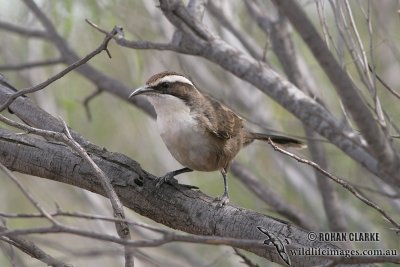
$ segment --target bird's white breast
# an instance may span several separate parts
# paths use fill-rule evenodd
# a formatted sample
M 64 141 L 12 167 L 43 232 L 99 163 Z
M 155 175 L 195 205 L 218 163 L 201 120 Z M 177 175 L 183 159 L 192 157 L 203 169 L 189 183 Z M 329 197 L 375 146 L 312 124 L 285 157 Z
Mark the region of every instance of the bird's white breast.
M 161 137 L 174 158 L 183 165 L 192 169 L 202 171 L 215 171 L 217 168 L 205 163 L 211 158 L 215 158 L 215 147 L 205 135 L 204 130 L 200 127 L 190 111 L 190 107 L 182 100 L 176 97 L 169 95 L 159 95 L 149 97 L 149 100 L 155 108 L 157 115 L 157 124 Z

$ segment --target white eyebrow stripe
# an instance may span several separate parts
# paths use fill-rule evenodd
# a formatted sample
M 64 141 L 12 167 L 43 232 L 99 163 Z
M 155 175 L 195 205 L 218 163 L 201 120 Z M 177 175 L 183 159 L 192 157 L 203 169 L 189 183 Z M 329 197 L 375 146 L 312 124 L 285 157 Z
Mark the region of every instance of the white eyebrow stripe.
M 157 84 L 159 84 L 163 82 L 167 82 L 171 83 L 178 82 L 185 83 L 194 86 L 192 82 L 188 79 L 182 76 L 178 75 L 168 75 L 162 78 L 157 81 Z

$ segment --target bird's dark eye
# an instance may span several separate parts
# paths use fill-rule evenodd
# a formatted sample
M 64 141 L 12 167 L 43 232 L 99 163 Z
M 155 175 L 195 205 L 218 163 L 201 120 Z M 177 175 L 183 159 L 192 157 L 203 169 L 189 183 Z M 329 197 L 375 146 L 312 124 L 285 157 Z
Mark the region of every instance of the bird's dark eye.
M 160 88 L 165 89 L 169 88 L 169 83 L 165 82 L 163 82 L 160 84 Z

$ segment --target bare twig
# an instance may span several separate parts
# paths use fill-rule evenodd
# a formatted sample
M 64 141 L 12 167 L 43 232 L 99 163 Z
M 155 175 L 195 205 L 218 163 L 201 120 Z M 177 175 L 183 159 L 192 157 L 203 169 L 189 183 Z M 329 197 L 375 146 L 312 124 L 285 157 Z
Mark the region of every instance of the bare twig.
M 0 121 L 1 121 L 9 125 L 28 132 L 32 133 L 58 141 L 60 141 L 64 143 L 78 152 L 80 156 L 84 159 L 90 164 L 100 181 L 105 191 L 111 202 L 115 217 L 121 219 L 125 219 L 123 207 L 108 178 L 104 173 L 90 157 L 87 153 L 73 138 L 67 126 L 63 120 L 65 134 L 56 132 L 39 129 L 16 122 L 9 119 L 1 115 L 0 116 Z M 121 238 L 126 239 L 130 239 L 130 233 L 129 228 L 127 224 L 123 222 L 116 222 L 117 233 Z M 132 260 L 132 264 L 125 266 L 132 266 L 133 260 L 129 255 L 129 249 L 126 249 L 126 263 L 130 263 Z M 46 218 L 47 217 L 51 218 L 51 216 L 47 214 Z M 56 225 L 59 223 L 51 221 Z
M 117 178 L 119 174 L 134 175 L 141 175 L 145 186 L 123 186 L 118 188 L 125 205 L 146 216 L 157 221 L 184 231 L 202 235 L 229 236 L 239 239 L 249 240 L 255 238 L 264 238 L 251 231 L 258 225 L 264 225 L 280 238 L 291 237 L 291 246 L 298 248 L 303 247 L 313 247 L 317 246 L 323 248 L 340 249 L 331 243 L 317 241 L 312 243 L 307 240 L 307 232 L 289 223 L 245 209 L 229 205 L 217 210 L 213 208 L 212 199 L 200 192 L 189 190 L 185 190 L 179 186 L 166 186 L 162 192 L 154 192 L 151 178 L 138 166 L 133 168 L 126 165 L 128 161 L 117 160 L 124 164 L 115 164 L 118 154 L 109 152 L 105 154 L 98 150 L 91 150 L 92 154 L 105 169 L 110 178 Z M 41 139 L 27 136 L 18 136 L 6 130 L 0 130 L 0 154 L 4 155 L 6 150 L 9 155 L 3 164 L 14 170 L 23 172 L 22 168 L 27 167 L 23 152 L 26 148 L 29 154 L 41 158 L 45 157 L 52 159 L 54 155 L 62 152 L 65 157 L 58 162 L 55 158 L 51 162 L 52 166 L 60 164 L 67 169 L 74 167 L 90 169 L 89 165 L 69 149 L 65 147 L 47 142 Z M 99 184 L 97 179 L 93 179 L 93 172 L 76 172 L 77 176 L 65 179 L 68 173 L 58 173 L 58 170 L 46 170 L 44 174 L 39 171 L 48 168 L 46 164 L 30 165 L 28 162 L 28 167 L 32 169 L 31 174 L 92 190 L 94 192 L 104 195 L 104 191 Z M 243 248 L 265 258 L 277 261 L 280 257 L 267 246 L 262 249 L 251 247 Z M 291 262 L 296 262 L 297 266 L 309 266 L 310 262 L 303 264 L 301 257 L 294 257 Z M 310 258 L 311 262 L 316 263 L 326 262 L 325 258 Z M 175 210 L 177 201 L 183 201 L 178 205 L 182 209 Z M 172 213 L 165 214 L 164 210 L 171 208 Z M 231 215 L 237 219 L 232 224 Z M 14 154 L 13 150 L 18 154 L 18 158 Z M 116 174 L 115 169 L 120 170 Z M 177 222 L 176 218 L 181 218 Z M 210 225 L 214 227 L 210 230 Z
M 109 32 L 99 27 L 99 26 L 88 19 L 85 19 L 85 22 L 89 24 L 91 26 L 96 29 L 100 32 L 106 35 L 109 35 Z M 121 27 L 120 29 L 121 33 L 123 30 Z
M 224 245 L 242 248 L 259 248 L 265 250 L 274 250 L 269 246 L 265 246 L 262 240 L 239 239 L 214 236 L 203 236 L 187 234 L 178 234 L 171 232 L 157 239 L 141 240 L 128 240 L 105 234 L 101 234 L 72 227 L 61 225 L 54 225 L 49 227 L 23 229 L 3 231 L 0 228 L 0 236 L 8 237 L 9 236 L 33 234 L 46 234 L 55 233 L 53 234 L 67 233 L 79 236 L 118 244 L 131 247 L 157 247 L 166 244 L 176 242 L 215 245 Z M 363 256 L 354 256 L 350 257 L 340 256 L 319 256 L 329 259 L 333 259 L 341 263 L 350 263 L 354 264 L 358 263 L 385 262 L 400 263 L 400 256 L 373 256 L 369 257 Z M 289 249 L 295 248 L 290 245 L 286 245 Z
M 0 106 L 0 112 L 9 106 L 16 98 L 25 94 L 35 92 L 40 90 L 46 87 L 55 81 L 61 78 L 73 70 L 89 61 L 92 58 L 103 51 L 108 51 L 108 43 L 112 38 L 111 36 L 117 33 L 118 27 L 115 27 L 110 33 L 110 35 L 106 35 L 103 41 L 99 47 L 89 54 L 83 58 L 70 65 L 65 69 L 42 83 L 30 88 L 23 89 L 9 96 L 8 100 Z
M 379 195 L 390 199 L 400 199 L 400 193 L 399 193 L 394 190 L 392 191 L 394 192 L 386 192 L 382 190 L 376 189 L 358 184 L 347 182 L 350 184 L 354 187 L 358 189 L 358 190 L 362 190 L 367 191 L 373 194 Z
M 120 33 L 116 35 L 113 36 L 113 39 L 121 46 L 136 49 L 144 49 L 148 50 L 152 49 L 157 50 L 161 50 L 176 51 L 178 52 L 182 50 L 177 46 L 169 43 L 159 43 L 144 41 L 132 41 L 125 39 L 122 30 L 122 28 L 120 28 Z M 109 33 L 96 24 L 87 19 L 86 18 L 86 22 L 91 26 L 100 32 L 106 35 L 109 35 Z
M 24 267 L 28 267 L 25 263 L 21 258 L 23 258 L 17 253 L 16 252 L 16 248 L 11 244 L 4 242 L 0 242 L 0 250 L 3 254 L 9 261 L 12 267 L 13 266 Z
M 302 163 L 304 163 L 312 167 L 343 187 L 350 192 L 356 197 L 369 206 L 373 208 L 379 212 L 382 216 L 397 228 L 400 228 L 400 224 L 390 217 L 384 210 L 364 196 L 355 188 L 342 179 L 335 176 L 323 169 L 316 163 L 306 159 L 300 157 L 292 153 L 287 151 L 276 145 L 270 140 L 267 142 L 277 151 L 281 153 L 291 157 Z
M 173 232 L 169 232 L 160 238 L 144 240 L 127 240 L 111 235 L 104 234 L 91 231 L 82 230 L 82 229 L 74 227 L 62 225 L 55 225 L 49 227 L 33 228 L 12 230 L 2 231 L 0 228 L 0 236 L 12 236 L 19 235 L 38 234 L 61 233 L 67 233 L 75 235 L 94 239 L 118 244 L 131 247 L 157 247 L 168 243 L 177 242 L 218 245 L 225 245 L 246 248 L 258 248 L 269 249 L 263 243 L 261 239 L 256 240 L 244 239 L 239 239 L 214 236 L 205 236 L 186 234 L 177 234 Z
M 9 169 L 4 166 L 4 165 L 0 163 L 0 169 L 16 184 L 19 189 L 27 198 L 40 213 L 44 215 L 47 219 L 55 225 L 59 223 L 38 203 L 30 193 L 18 180 Z
M 0 85 L 2 85 L 10 89 L 15 92 L 16 92 L 19 90 L 16 88 L 8 82 L 8 81 L 0 72 Z
M 41 67 L 46 66 L 60 64 L 65 62 L 66 61 L 62 58 L 58 58 L 60 59 L 54 59 L 41 61 L 26 63 L 22 64 L 8 65 L 4 65 L 0 66 L 0 71 L 12 71 L 28 69 L 37 67 Z
M 385 88 L 397 98 L 400 99 L 400 93 L 399 93 L 390 87 L 378 74 L 374 71 L 370 65 L 368 65 L 368 67 L 369 71 L 373 74 L 382 85 Z
M 107 195 L 110 200 L 114 213 L 114 217 L 121 219 L 125 219 L 125 214 L 123 208 L 123 206 L 111 184 L 110 179 L 106 175 L 99 167 L 82 147 L 79 143 L 74 140 L 65 122 L 62 120 L 65 128 L 64 129 L 68 138 L 72 142 L 69 145 L 73 147 L 80 155 L 83 158 L 89 163 L 95 172 L 101 183 Z M 126 240 L 130 240 L 130 233 L 129 226 L 124 222 L 115 222 L 116 229 L 118 234 L 122 239 Z M 134 260 L 131 253 L 129 248 L 125 247 L 125 267 L 134 267 Z
M 157 227 L 152 226 L 148 224 L 136 222 L 130 220 L 112 217 L 103 216 L 95 214 L 90 214 L 78 212 L 68 212 L 60 210 L 55 211 L 57 212 L 53 212 L 49 214 L 54 217 L 68 217 L 81 219 L 92 220 L 98 220 L 115 223 L 116 222 L 120 222 L 139 227 L 147 229 L 155 232 L 162 233 L 168 233 L 167 231 Z M 0 212 L 0 217 L 9 218 L 42 218 L 45 216 L 41 213 L 37 214 L 12 214 Z
M 28 29 L 24 27 L 9 23 L 9 22 L 0 21 L 0 29 L 1 29 L 19 34 L 20 35 L 28 37 L 32 37 L 46 39 L 49 37 L 46 31 L 40 30 Z
M 273 2 L 282 13 L 286 15 L 308 46 L 324 71 L 329 78 L 344 104 L 365 138 L 369 148 L 374 157 L 380 161 L 381 170 L 386 172 L 399 173 L 400 164 L 398 156 L 385 133 L 379 124 L 377 124 L 371 112 L 360 95 L 357 88 L 347 73 L 341 67 L 322 39 L 312 23 L 297 2 L 290 0 L 273 0 Z M 398 184 L 400 177 L 390 180 L 393 185 Z
M 349 2 L 346 0 L 339 3 L 339 6 L 344 5 L 343 13 L 346 13 L 349 21 L 348 30 L 345 31 L 349 38 L 348 43 L 353 48 L 349 51 L 354 53 L 354 61 L 359 72 L 360 77 L 369 91 L 374 101 L 374 109 L 378 119 L 382 126 L 386 126 L 384 114 L 380 100 L 377 93 L 375 80 L 372 79 L 371 75 L 368 70 L 369 63 L 367 57 L 362 41 L 355 22 L 353 16 L 351 8 Z M 350 38 L 350 28 L 354 32 L 354 37 Z M 370 26 L 369 28 L 368 26 L 370 38 L 372 38 Z M 345 26 L 347 23 L 343 15 L 343 19 Z M 369 52 L 373 55 L 373 49 Z M 370 45 L 372 45 L 372 40 L 370 40 Z M 357 45 L 354 44 L 355 41 Z M 370 58 L 373 59 L 373 57 Z
M 103 91 L 102 89 L 98 88 L 94 91 L 94 92 L 89 95 L 84 99 L 83 104 L 84 107 L 89 121 L 91 121 L 92 118 L 90 109 L 89 104 L 91 100 L 92 100 L 96 97 L 100 95 Z
M 259 267 L 259 265 L 254 263 L 244 254 L 238 249 L 237 248 L 233 248 L 236 254 L 241 258 L 242 258 L 244 264 L 248 266 L 249 267 Z
M 235 25 L 232 20 L 227 17 L 223 9 L 217 6 L 216 1 L 210 1 L 207 7 L 215 19 L 217 19 L 221 24 L 224 27 L 232 33 L 241 43 L 253 58 L 260 60 L 265 61 L 262 54 L 262 50 L 250 36 L 245 34 L 245 32 L 241 31 L 240 28 Z
M 246 5 L 248 9 L 266 35 L 270 37 L 273 49 L 277 57 L 281 63 L 286 74 L 290 82 L 294 84 L 300 89 L 312 97 L 315 90 L 312 90 L 310 81 L 314 77 L 305 77 L 299 65 L 299 58 L 290 31 L 288 21 L 282 14 L 278 14 L 275 20 L 266 15 L 269 11 L 258 1 L 245 1 Z M 315 171 L 317 182 L 323 202 L 325 211 L 331 231 L 346 231 L 344 216 L 335 190 L 332 181 L 327 180 L 320 172 Z M 305 124 L 303 124 L 307 137 L 309 149 L 314 160 L 323 166 L 327 166 L 327 162 L 324 150 L 321 143 L 315 141 L 317 135 Z M 323 104 L 322 100 L 319 100 L 319 103 Z
M 31 241 L 21 238 L 17 236 L 9 236 L 7 237 L 0 237 L 0 241 L 6 242 L 13 246 L 18 248 L 32 257 L 37 259 L 49 266 L 58 267 L 72 267 L 72 265 L 64 263 L 48 254 L 45 252 L 34 243 Z M 0 225 L 0 230 L 1 232 L 9 230 L 5 227 Z
M 144 41 L 131 41 L 124 38 L 119 38 L 115 41 L 121 46 L 135 49 L 152 50 L 160 50 L 160 51 L 164 50 L 180 52 L 184 53 L 185 50 L 173 44 L 167 43 L 160 43 Z
M 259 198 L 267 204 L 276 212 L 287 218 L 298 225 L 306 229 L 311 230 L 319 228 L 316 222 L 311 219 L 308 215 L 300 211 L 285 201 L 273 190 L 262 184 L 258 177 L 249 170 L 236 161 L 233 161 L 230 167 L 231 172 L 242 182 L 242 184 L 250 190 Z

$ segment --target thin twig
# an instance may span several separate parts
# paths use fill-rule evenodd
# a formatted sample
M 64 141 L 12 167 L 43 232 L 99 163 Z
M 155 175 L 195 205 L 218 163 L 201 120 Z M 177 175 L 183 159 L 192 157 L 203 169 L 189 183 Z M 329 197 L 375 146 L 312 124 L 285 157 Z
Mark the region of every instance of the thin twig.
M 40 90 L 46 87 L 55 81 L 61 78 L 73 70 L 89 61 L 92 58 L 103 51 L 107 51 L 109 53 L 107 49 L 109 41 L 113 38 L 111 36 L 117 33 L 118 27 L 115 27 L 110 33 L 109 35 L 106 35 L 103 41 L 100 46 L 83 58 L 70 65 L 66 68 L 57 74 L 53 76 L 47 80 L 35 86 L 21 90 L 9 96 L 8 100 L 4 104 L 0 106 L 0 112 L 9 106 L 16 98 L 25 94 L 32 93 Z
M 233 249 L 237 255 L 241 258 L 242 258 L 244 264 L 248 266 L 249 267 L 259 267 L 259 265 L 255 263 L 254 263 L 244 254 L 238 249 L 237 248 L 233 248 Z
M 290 204 L 286 201 L 278 194 L 274 190 L 274 189 L 264 185 L 257 176 L 238 162 L 234 160 L 230 166 L 230 170 L 234 176 L 236 176 L 243 185 L 247 188 L 260 199 L 271 207 L 273 211 L 285 217 L 291 221 L 305 229 L 312 230 L 318 229 L 318 224 L 308 215 L 304 213 L 297 208 Z
M 131 247 L 157 247 L 169 243 L 174 242 L 195 243 L 199 244 L 222 245 L 234 246 L 244 248 L 259 248 L 268 249 L 268 247 L 263 244 L 262 239 L 239 239 L 226 237 L 210 236 L 205 236 L 189 234 L 179 234 L 170 231 L 162 236 L 161 238 L 142 240 L 128 240 L 111 235 L 89 231 L 74 227 L 63 225 L 52 225 L 54 226 L 46 227 L 20 229 L 4 231 L 0 231 L 0 236 L 12 236 L 16 235 L 39 234 L 62 233 L 67 233 L 75 235 L 118 244 Z
M 10 236 L 8 237 L 0 237 L 0 240 L 9 244 L 17 248 L 26 253 L 32 257 L 44 263 L 49 266 L 58 267 L 72 267 L 72 265 L 64 263 L 48 254 L 45 252 L 34 243 L 32 241 L 26 240 L 17 236 Z M 0 231 L 6 231 L 9 230 L 5 227 L 0 225 Z
M 62 142 L 76 151 L 81 157 L 87 161 L 92 168 L 96 175 L 99 179 L 101 184 L 103 187 L 106 194 L 110 200 L 114 213 L 114 217 L 121 219 L 125 219 L 125 215 L 124 213 L 123 206 L 118 197 L 111 184 L 110 180 L 87 153 L 80 145 L 79 143 L 74 140 L 65 122 L 61 119 L 60 119 L 64 127 L 64 133 L 57 132 L 39 129 L 11 120 L 7 118 L 0 114 L 0 121 L 1 121 L 9 125 L 28 132 L 32 133 L 58 141 Z M 118 235 L 122 238 L 127 240 L 130 239 L 130 233 L 128 225 L 124 222 L 117 222 L 115 223 Z M 132 261 L 128 247 L 125 250 L 126 262 Z M 60 226 L 56 222 L 55 225 Z M 126 266 L 133 266 L 132 264 Z
M 0 85 L 2 85 L 10 89 L 15 92 L 16 92 L 19 90 L 16 88 L 8 82 L 6 78 L 0 73 Z
M 178 47 L 178 46 L 168 43 L 159 43 L 144 41 L 133 41 L 125 39 L 123 33 L 123 29 L 119 27 L 119 34 L 113 36 L 113 39 L 121 46 L 136 49 L 161 50 L 176 51 L 178 52 L 183 50 Z M 91 26 L 93 27 L 100 32 L 106 35 L 110 34 L 109 33 L 96 24 L 87 19 L 85 21 Z
M 62 58 L 57 58 L 59 59 L 53 59 L 41 61 L 25 63 L 24 64 L 6 65 L 4 65 L 0 66 L 0 71 L 15 71 L 33 68 L 59 64 L 63 63 L 66 61 Z
M 90 214 L 78 212 L 69 212 L 58 210 L 55 212 L 50 213 L 51 216 L 56 217 L 68 217 L 81 219 L 92 220 L 99 220 L 113 223 L 117 222 L 121 222 L 126 223 L 130 225 L 139 227 L 150 230 L 155 232 L 165 234 L 169 231 L 143 223 L 131 221 L 132 220 L 123 219 L 112 217 L 103 216 L 95 214 Z M 9 218 L 42 218 L 45 216 L 41 213 L 33 214 L 13 214 L 0 212 L 0 217 Z
M 400 93 L 399 93 L 390 87 L 375 71 L 374 72 L 371 66 L 369 64 L 368 66 L 369 70 L 377 79 L 382 85 L 385 88 L 396 97 L 399 99 L 400 99 Z
M 70 142 L 66 143 L 67 145 L 71 146 L 74 150 L 78 152 L 80 156 L 86 160 L 89 163 L 99 179 L 111 203 L 115 217 L 119 219 L 125 219 L 125 215 L 122 204 L 119 199 L 118 196 L 112 186 L 110 179 L 106 175 L 87 153 L 85 149 L 77 142 L 73 138 L 65 122 L 60 118 L 64 126 L 64 130 Z M 115 222 L 116 229 L 119 236 L 123 239 L 130 240 L 130 232 L 128 224 L 124 222 Z M 126 263 L 132 260 L 130 255 L 129 248 L 125 248 L 125 257 Z M 134 264 L 127 264 L 128 267 Z
M 48 33 L 42 30 L 40 30 L 28 29 L 24 27 L 18 25 L 12 24 L 8 22 L 2 21 L 0 21 L 0 29 L 19 34 L 20 35 L 28 37 L 32 37 L 45 39 L 49 38 Z
M 101 28 L 96 24 L 87 19 L 85 19 L 85 23 L 86 22 L 91 26 L 99 31 L 104 34 L 107 35 L 109 34 L 108 31 L 105 30 Z M 123 30 L 122 27 L 121 30 Z
M 0 230 L 0 236 L 8 236 L 34 234 L 48 234 L 52 233 L 57 234 L 65 233 L 113 243 L 131 247 L 156 247 L 175 242 L 215 245 L 224 245 L 242 248 L 259 248 L 265 250 L 273 250 L 272 246 L 266 246 L 261 239 L 257 240 L 251 239 L 239 239 L 226 237 L 193 235 L 194 234 L 178 234 L 174 232 L 170 232 L 160 238 L 144 240 L 127 240 L 110 235 L 89 231 L 63 225 L 55 225 L 48 227 L 22 229 L 3 231 Z M 373 256 L 369 257 L 365 256 L 354 256 L 350 257 L 340 256 L 319 256 L 321 257 L 334 259 L 341 263 L 352 263 L 354 264 L 359 262 L 364 263 L 385 262 L 400 263 L 400 256 Z M 293 249 L 293 245 L 287 244 L 288 249 Z
M 372 78 L 370 73 L 368 70 L 369 63 L 367 58 L 367 54 L 364 47 L 359 33 L 356 25 L 354 19 L 350 5 L 348 0 L 343 1 L 344 5 L 344 10 L 346 11 L 349 21 L 349 27 L 354 33 L 355 37 L 349 41 L 354 42 L 354 38 L 358 47 L 359 53 L 358 57 L 360 58 L 359 61 L 355 57 L 355 62 L 356 66 L 360 64 L 359 69 L 360 67 L 360 75 L 361 79 L 365 84 L 369 91 L 374 101 L 374 110 L 380 123 L 384 126 L 386 125 L 384 114 L 380 100 L 378 96 L 376 88 L 376 84 Z M 371 34 L 370 27 L 368 27 L 369 31 L 369 35 L 371 39 Z M 371 47 L 372 40 L 370 40 L 370 49 Z M 373 51 L 371 49 L 370 53 L 373 55 Z M 371 61 L 373 58 L 371 55 Z
M 99 95 L 104 91 L 98 87 L 97 90 L 92 93 L 85 98 L 83 102 L 83 105 L 84 107 L 89 121 L 91 121 L 92 117 L 89 105 L 90 101 Z
M 58 222 L 38 203 L 30 193 L 18 180 L 11 171 L 7 168 L 1 163 L 0 164 L 0 169 L 16 184 L 19 189 L 27 198 L 39 212 L 51 222 L 55 225 L 58 225 Z
M 262 50 L 256 43 L 253 38 L 244 31 L 241 31 L 239 27 L 235 24 L 233 18 L 228 18 L 225 11 L 221 7 L 217 6 L 215 1 L 210 1 L 207 6 L 208 9 L 212 15 L 218 22 L 235 36 L 249 53 L 252 57 L 258 60 L 263 60 Z
M 350 192 L 356 197 L 369 206 L 377 210 L 387 220 L 397 228 L 400 228 L 400 224 L 390 217 L 384 210 L 374 203 L 357 191 L 357 189 L 350 185 L 344 180 L 333 175 L 323 169 L 316 163 L 306 159 L 300 157 L 290 152 L 289 152 L 274 144 L 270 138 L 267 142 L 277 151 L 293 158 L 299 162 L 304 163 L 314 168 L 343 187 Z

